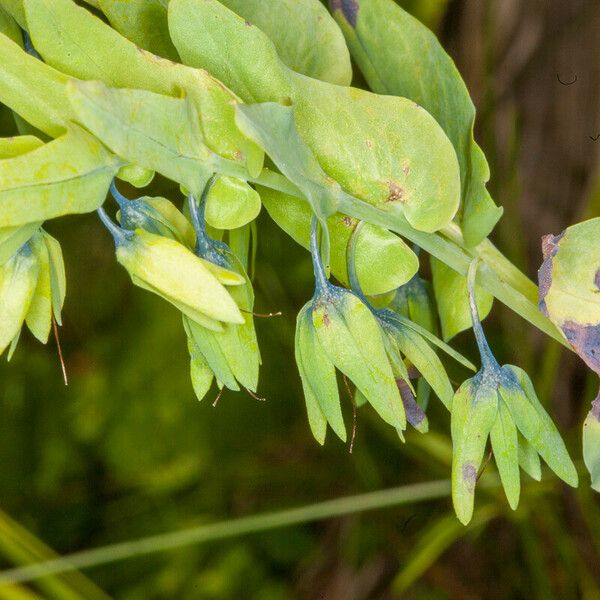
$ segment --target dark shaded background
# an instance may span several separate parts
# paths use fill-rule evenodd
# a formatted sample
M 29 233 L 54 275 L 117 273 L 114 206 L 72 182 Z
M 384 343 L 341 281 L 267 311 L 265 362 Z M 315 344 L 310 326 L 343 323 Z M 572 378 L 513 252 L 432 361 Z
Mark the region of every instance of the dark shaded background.
M 93 216 L 64 218 L 47 226 L 63 242 L 69 286 L 61 337 L 71 385 L 63 387 L 55 345 L 42 347 L 25 334 L 11 363 L 0 365 L 0 546 L 0 566 L 20 564 L 14 540 L 26 535 L 12 522 L 13 518 L 60 554 L 236 516 L 409 483 L 448 477 L 448 415 L 433 402 L 430 436 L 411 435 L 407 446 L 367 410 L 360 411 L 354 454 L 332 436 L 322 449 L 311 439 L 293 357 L 294 316 L 313 290 L 309 257 L 272 224 L 265 213 L 260 216 L 256 287 L 258 312 L 283 311 L 285 317 L 257 322 L 264 362 L 259 393 L 268 399 L 263 404 L 243 394 L 224 394 L 217 407 L 195 401 L 189 379 L 187 351 L 178 313 L 159 299 L 131 286 L 124 271 L 115 263 L 112 241 Z M 479 491 L 478 504 L 494 516 L 483 525 L 456 527 L 449 500 L 433 501 L 193 547 L 88 570 L 85 574 L 110 596 L 132 599 L 176 598 L 277 600 L 290 598 L 340 600 L 411 598 L 417 599 L 600 598 L 600 505 L 585 477 L 579 490 L 572 492 L 547 476 L 542 484 L 526 484 L 520 508 L 513 514 L 499 491 Z M 541 262 L 540 237 L 600 212 L 600 141 L 590 139 L 600 134 L 600 1 L 594 0 L 408 0 L 403 4 L 434 27 L 462 71 L 479 111 L 477 136 L 492 166 L 491 192 L 507 212 L 493 237 L 502 250 L 532 277 Z M 580 428 L 595 384 L 576 357 L 539 335 L 498 303 L 485 326 L 500 361 L 517 363 L 531 373 L 541 398 L 557 419 L 575 458 L 580 461 Z M 0 598 L 102 598 L 86 581 L 75 579 L 71 596 L 50 580 L 23 588 L 0 589 Z M 398 576 L 428 539 L 430 543 L 416 582 L 403 591 Z M 469 333 L 457 337 L 456 348 L 476 357 Z

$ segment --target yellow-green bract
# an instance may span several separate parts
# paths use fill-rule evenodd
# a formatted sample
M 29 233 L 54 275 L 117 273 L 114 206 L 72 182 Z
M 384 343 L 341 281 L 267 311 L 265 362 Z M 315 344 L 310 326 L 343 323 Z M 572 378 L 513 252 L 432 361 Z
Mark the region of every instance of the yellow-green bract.
M 192 319 L 208 327 L 218 330 L 222 329 L 219 321 L 242 324 L 244 320 L 234 300 L 205 263 L 182 245 L 172 240 L 137 229 L 131 236 L 125 236 L 122 242 L 117 243 L 117 259 L 129 272 L 135 284 L 158 294 L 174 305 Z

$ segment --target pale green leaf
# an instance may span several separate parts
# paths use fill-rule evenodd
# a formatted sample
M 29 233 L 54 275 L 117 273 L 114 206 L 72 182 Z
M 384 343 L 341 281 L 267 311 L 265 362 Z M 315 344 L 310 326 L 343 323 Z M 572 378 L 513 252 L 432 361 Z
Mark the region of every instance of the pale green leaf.
M 31 135 L 22 135 L 5 138 L 0 138 L 0 159 L 11 158 L 31 151 L 42 146 L 43 142 L 36 137 Z
M 121 164 L 117 158 L 111 154 L 92 136 L 80 128 L 71 126 L 65 135 L 30 152 L 13 158 L 0 160 L 0 228 L 42 221 L 67 214 L 91 212 L 102 204 L 111 181 Z
M 236 97 L 204 70 L 190 68 L 159 57 L 139 48 L 105 23 L 85 9 L 76 5 L 72 0 L 24 0 L 29 28 L 34 45 L 48 64 L 71 76 L 86 80 L 99 80 L 108 85 L 120 88 L 135 88 L 180 98 L 183 90 L 199 108 L 202 130 L 208 147 L 222 157 L 245 164 L 250 174 L 257 176 L 262 167 L 263 154 L 256 146 L 239 133 L 235 125 L 235 111 Z
M 291 91 L 288 70 L 279 58 L 273 42 L 255 26 L 233 12 L 216 0 L 171 0 L 169 4 L 169 28 L 172 39 L 184 63 L 206 69 L 231 89 L 246 102 L 288 102 Z
M 291 69 L 308 76 L 339 85 L 349 85 L 352 78 L 352 71 L 348 49 L 341 31 L 324 6 L 319 0 L 221 0 L 221 3 L 262 30 L 274 44 L 281 60 Z
M 406 97 L 421 105 L 432 114 L 445 131 L 454 146 L 460 164 L 462 197 L 461 225 L 467 244 L 475 245 L 488 235 L 502 214 L 502 210 L 495 205 L 485 187 L 491 173 L 484 154 L 473 138 L 475 110 L 467 89 L 455 65 L 432 32 L 391 0 L 362 0 L 358 3 L 333 1 L 334 14 L 342 28 L 353 56 L 372 90 L 379 93 Z
M 130 162 L 150 168 L 183 185 L 197 196 L 201 195 L 212 174 L 216 171 L 244 174 L 244 166 L 222 158 L 213 152 L 205 143 L 195 102 L 189 97 L 178 99 L 146 91 L 109 88 L 99 82 L 74 82 L 68 85 L 68 95 L 80 122 L 96 135 L 115 152 Z
M 154 54 L 178 62 L 177 52 L 170 39 L 168 30 L 167 13 L 168 0 L 98 0 L 99 7 L 107 17 L 110 23 L 117 31 L 140 47 Z
M 69 78 L 26 52 L 17 44 L 4 35 L 0 34 L 0 100 L 33 126 L 52 137 L 56 137 L 64 133 L 65 125 L 72 116 L 69 103 L 66 97 L 65 85 Z
M 278 60 L 270 41 L 258 28 L 245 26 L 244 21 L 214 0 L 174 0 L 170 3 L 169 16 L 171 35 L 184 61 L 190 65 L 207 68 L 247 102 L 266 102 L 277 100 L 285 104 L 291 98 L 296 126 L 300 135 L 326 174 L 347 192 L 390 213 L 404 215 L 413 227 L 425 231 L 435 231 L 449 223 L 458 209 L 460 198 L 460 173 L 456 154 L 451 143 L 433 117 L 412 101 L 401 98 L 377 95 L 361 90 L 334 85 L 294 73 Z
M 0 0 L 0 7 L 13 18 L 18 24 L 22 28 L 26 28 L 25 14 L 23 6 L 23 0 Z
M 252 105 L 237 105 L 237 123 L 241 130 L 263 148 L 288 179 L 297 185 L 309 202 L 315 214 L 325 219 L 335 213 L 341 191 L 340 186 L 326 175 L 310 149 L 298 134 L 294 120 L 294 109 L 275 103 L 265 103 Z

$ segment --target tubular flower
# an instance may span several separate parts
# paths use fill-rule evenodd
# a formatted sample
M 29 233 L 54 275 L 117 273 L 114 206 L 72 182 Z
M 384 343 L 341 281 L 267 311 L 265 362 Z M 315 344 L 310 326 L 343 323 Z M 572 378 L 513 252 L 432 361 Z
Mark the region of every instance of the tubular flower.
M 475 302 L 474 289 L 477 262 L 473 261 L 469 270 L 469 300 L 474 330 L 481 358 L 482 367 L 474 377 L 464 382 L 454 396 L 452 407 L 451 426 L 453 446 L 452 485 L 453 504 L 458 517 L 465 526 L 472 518 L 475 486 L 489 435 L 493 452 L 503 486 L 511 508 L 516 509 L 520 497 L 519 454 L 519 431 L 531 447 L 524 451 L 531 455 L 531 448 L 544 459 L 550 468 L 569 485 L 576 487 L 578 482 L 577 473 L 559 433 L 538 399 L 530 379 L 522 369 L 511 365 L 500 366 L 492 354 L 483 332 Z M 521 457 L 524 470 L 526 465 Z
M 129 273 L 133 283 L 160 296 L 178 308 L 183 314 L 209 328 L 216 330 L 222 330 L 222 322 L 243 323 L 244 319 L 235 302 L 223 285 L 240 284 L 240 278 L 234 280 L 226 273 L 222 276 L 221 269 L 211 269 L 190 250 L 175 240 L 148 232 L 139 228 L 134 231 L 129 231 L 118 226 L 108 218 L 101 207 L 98 211 L 100 217 L 113 236 L 115 242 L 117 260 Z
M 233 391 L 240 391 L 240 386 L 255 393 L 258 385 L 259 369 L 261 361 L 252 314 L 254 299 L 252 285 L 242 264 L 225 243 L 210 238 L 207 233 L 204 218 L 204 211 L 207 196 L 216 178 L 212 178 L 207 185 L 198 206 L 195 198 L 190 195 L 188 201 L 196 238 L 195 252 L 198 257 L 233 277 L 240 277 L 244 284 L 230 289 L 231 295 L 243 313 L 243 323 L 224 323 L 221 331 L 214 331 L 205 327 L 200 322 L 195 322 L 184 315 L 183 320 L 184 328 L 188 338 L 188 345 L 191 361 L 191 375 L 194 388 L 199 401 L 207 394 L 214 376 L 220 388 L 224 386 Z
M 353 292 L 334 285 L 327 280 L 319 251 L 317 237 L 317 220 L 313 219 L 311 234 L 311 251 L 315 273 L 316 283 L 313 299 L 301 310 L 297 320 L 296 337 L 296 358 L 303 386 L 309 419 L 314 436 L 320 443 L 324 442 L 326 426 L 328 422 L 341 439 L 345 441 L 346 433 L 342 418 L 335 372 L 336 368 L 351 380 L 383 419 L 401 432 L 406 428 L 406 416 L 388 353 L 389 347 L 385 334 L 369 307 Z

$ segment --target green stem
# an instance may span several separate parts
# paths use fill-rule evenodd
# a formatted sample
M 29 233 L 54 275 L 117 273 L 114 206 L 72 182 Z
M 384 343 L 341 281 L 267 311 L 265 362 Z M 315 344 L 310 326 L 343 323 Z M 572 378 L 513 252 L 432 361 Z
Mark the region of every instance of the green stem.
M 0 573 L 0 586 L 30 581 L 41 577 L 74 570 L 81 569 L 210 541 L 220 540 L 251 533 L 259 532 L 377 509 L 422 501 L 448 497 L 451 492 L 451 483 L 448 479 L 410 485 L 327 501 L 292 509 L 240 518 L 201 526 L 190 529 L 158 535 L 75 553 L 53 560 L 5 571 Z M 489 481 L 490 485 L 497 485 L 496 481 Z
M 516 267 L 487 239 L 474 248 L 468 248 L 464 243 L 460 229 L 457 225 L 451 224 L 443 229 L 441 233 L 429 233 L 416 230 L 408 222 L 402 214 L 389 212 L 360 200 L 348 194 L 343 194 L 340 203 L 339 212 L 395 232 L 412 242 L 465 277 L 471 262 L 476 256 L 483 260 L 477 278 L 477 284 L 543 332 L 565 346 L 569 347 L 558 330 L 539 310 L 537 304 L 537 287 Z M 260 176 L 251 181 L 287 194 L 302 198 L 302 194 L 297 187 L 281 174 L 265 169 Z

